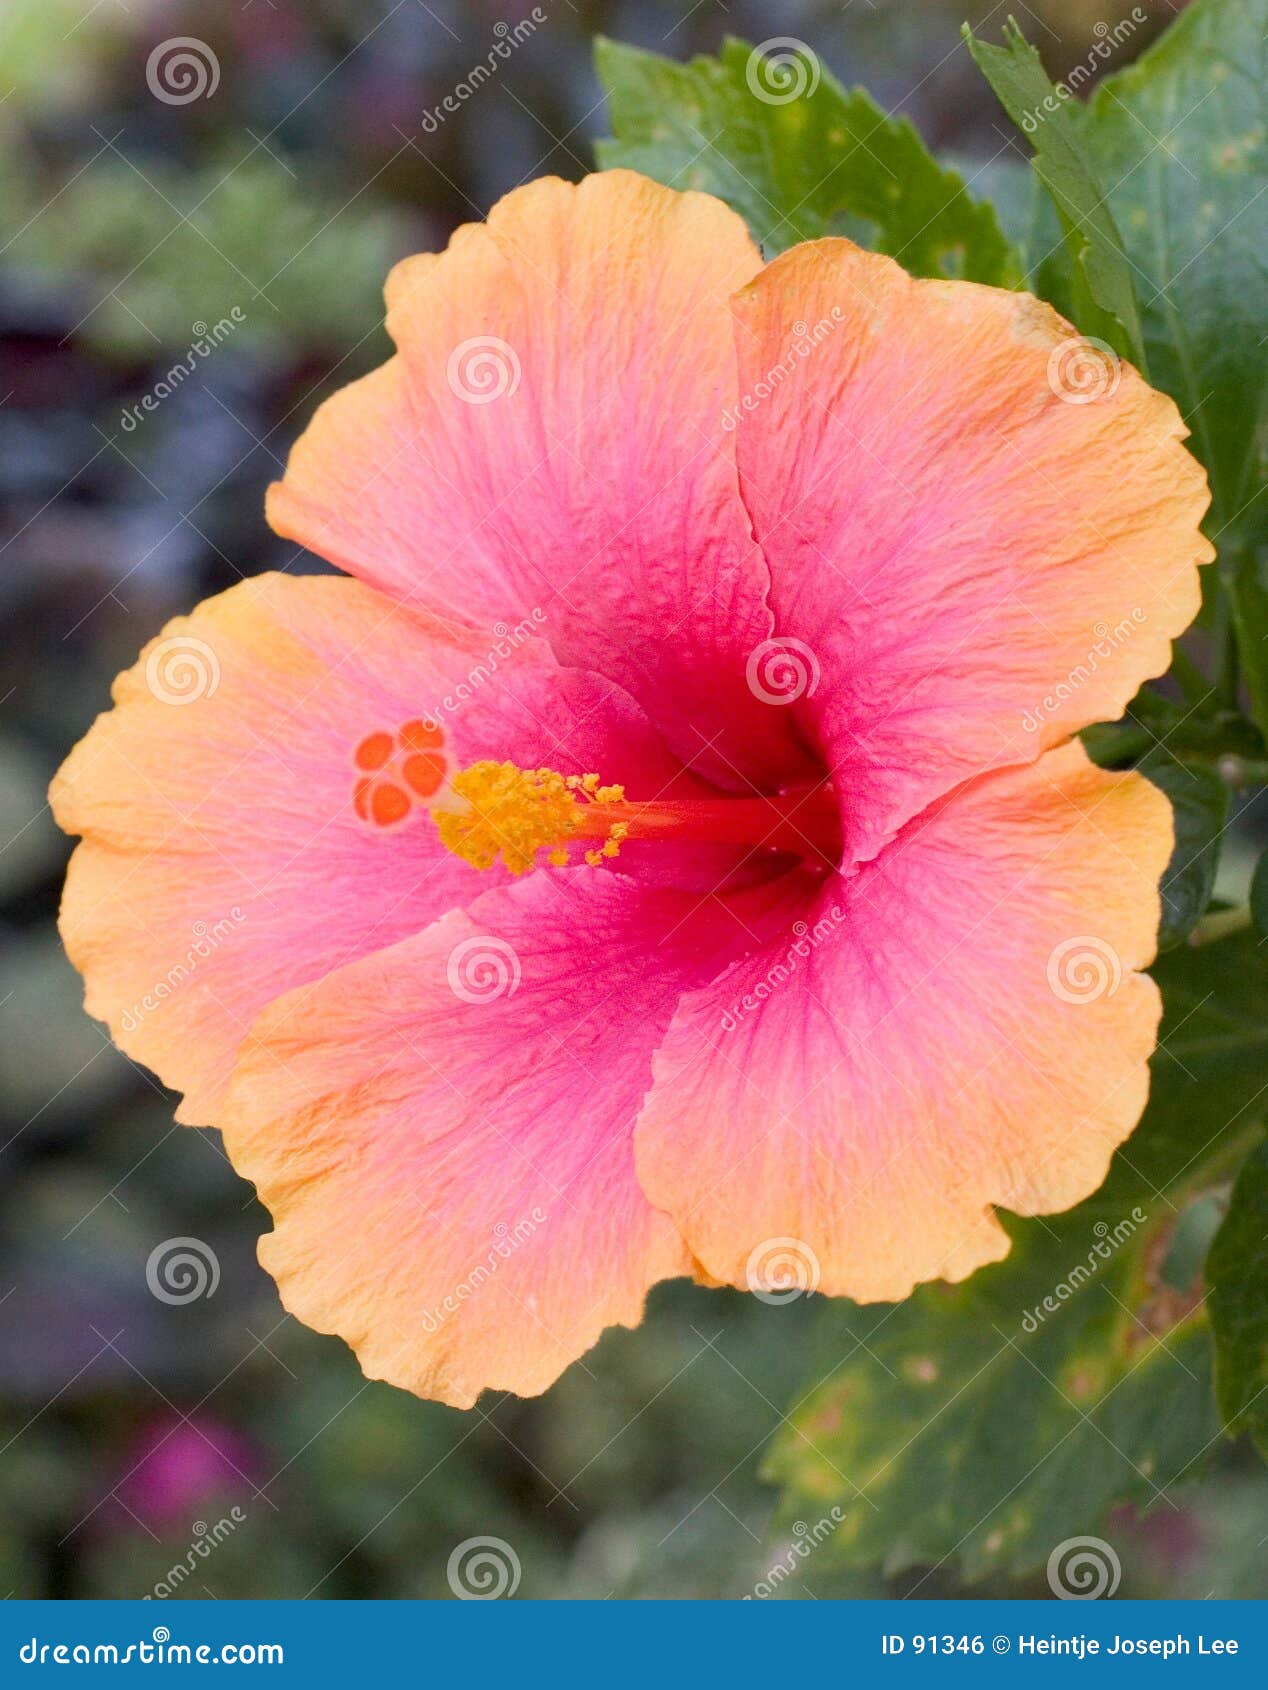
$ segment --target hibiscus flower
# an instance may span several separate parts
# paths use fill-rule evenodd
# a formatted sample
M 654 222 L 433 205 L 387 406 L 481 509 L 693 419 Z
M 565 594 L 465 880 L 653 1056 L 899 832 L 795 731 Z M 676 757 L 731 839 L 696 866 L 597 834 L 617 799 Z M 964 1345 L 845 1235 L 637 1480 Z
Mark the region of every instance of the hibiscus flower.
M 61 927 L 96 1014 L 123 1048 L 184 1093 L 180 1119 L 214 1126 L 274 1217 L 260 1256 L 296 1317 L 351 1344 L 366 1374 L 464 1406 L 485 1387 L 539 1393 L 609 1325 L 637 1323 L 650 1285 L 678 1274 L 778 1295 L 797 1284 L 862 1300 L 902 1299 L 918 1281 L 962 1278 L 1009 1249 L 995 1210 L 1055 1212 L 1093 1192 L 1143 1109 L 1160 1000 L 1148 976 L 1173 828 L 1166 799 L 1140 775 L 1097 770 L 1072 735 L 1120 713 L 1197 611 L 1207 490 L 1175 406 L 1124 365 L 1089 404 L 1052 377 L 1075 332 L 1034 297 L 965 283 L 923 280 L 843 239 L 816 240 L 765 265 L 740 220 L 718 201 L 618 172 L 519 188 L 439 254 L 405 260 L 387 282 L 392 359 L 321 406 L 268 500 L 271 524 L 347 574 L 255 577 L 171 623 L 141 657 L 53 785 L 60 824 L 83 837 L 69 870 Z

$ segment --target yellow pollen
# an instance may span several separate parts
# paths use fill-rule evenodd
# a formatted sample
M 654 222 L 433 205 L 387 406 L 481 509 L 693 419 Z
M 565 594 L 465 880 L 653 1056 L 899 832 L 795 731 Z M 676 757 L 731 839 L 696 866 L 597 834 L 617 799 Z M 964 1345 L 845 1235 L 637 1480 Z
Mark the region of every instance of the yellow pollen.
M 566 776 L 548 768 L 525 770 L 512 763 L 484 760 L 452 776 L 449 789 L 461 802 L 431 809 L 443 844 L 453 853 L 482 871 L 501 859 L 512 874 L 521 874 L 536 866 L 539 852 L 547 850 L 547 863 L 565 867 L 570 860 L 566 846 L 579 832 L 602 842 L 585 853 L 585 861 L 593 866 L 618 854 L 629 825 L 615 821 L 605 836 L 585 814 L 593 806 L 621 803 L 625 789 L 618 785 L 601 785 L 597 774 Z

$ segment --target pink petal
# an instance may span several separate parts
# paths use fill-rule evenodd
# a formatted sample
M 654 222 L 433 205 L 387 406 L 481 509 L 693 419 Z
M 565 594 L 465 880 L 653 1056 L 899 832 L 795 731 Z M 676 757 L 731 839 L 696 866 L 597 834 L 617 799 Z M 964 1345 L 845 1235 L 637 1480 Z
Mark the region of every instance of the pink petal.
M 1159 992 L 1141 968 L 1152 959 L 1159 909 L 1157 882 L 1172 845 L 1169 804 L 1142 776 L 1098 772 L 1075 742 L 1031 764 L 981 778 L 914 823 L 853 877 L 828 883 L 801 926 L 685 998 L 655 1059 L 655 1085 L 636 1130 L 637 1173 L 650 1201 L 673 1214 L 693 1252 L 717 1279 L 760 1290 L 764 1264 L 802 1272 L 804 1286 L 865 1301 L 902 1299 L 920 1280 L 960 1279 L 1009 1250 L 993 1205 L 1032 1215 L 1065 1209 L 1095 1190 L 1144 1106 L 1159 1010 Z
M 851 861 L 867 857 L 925 805 L 985 769 L 1031 760 L 1090 722 L 1116 719 L 1144 680 L 1169 668 L 1171 641 L 1191 622 L 1200 601 L 1197 566 L 1214 554 L 1197 527 L 1210 500 L 1203 471 L 1181 444 L 1186 432 L 1172 400 L 1146 386 L 1135 371 L 1081 350 L 1073 329 L 1035 298 L 971 284 L 913 280 L 893 261 L 839 239 L 797 246 L 768 267 L 735 301 L 741 389 L 750 397 L 737 429 L 742 491 L 771 570 L 777 641 L 788 641 L 805 697 L 797 707 L 820 742 L 841 788 Z M 1092 358 L 1078 388 L 1077 357 Z
M 108 1023 L 117 1043 L 186 1094 L 180 1118 L 205 1123 L 215 1112 L 252 1019 L 271 998 L 422 928 L 441 913 L 487 889 L 491 881 L 443 849 L 427 815 L 415 808 L 402 826 L 379 830 L 357 815 L 353 798 L 365 774 L 354 759 L 361 741 L 435 712 L 454 767 L 491 755 L 578 772 L 620 765 L 634 789 L 657 792 L 672 780 L 675 766 L 635 707 L 609 683 L 580 671 L 561 671 L 531 623 L 498 637 L 414 615 L 359 582 L 272 575 L 245 582 L 168 625 L 115 686 L 115 708 L 102 715 L 56 776 L 51 796 L 60 825 L 85 837 L 71 861 L 60 922 L 67 949 L 86 979 L 88 1011 Z
M 770 632 L 766 570 L 738 495 L 733 440 L 722 418 L 737 393 L 728 297 L 758 272 L 760 258 L 738 217 L 707 195 L 675 193 L 627 171 L 590 176 L 578 186 L 543 178 L 505 197 L 484 224 L 461 228 L 444 254 L 407 259 L 390 278 L 388 326 L 400 350 L 390 364 L 326 402 L 294 449 L 285 479 L 270 492 L 269 515 L 274 527 L 384 590 L 468 620 L 518 619 L 538 607 L 560 660 L 607 673 L 640 701 L 683 759 L 732 787 L 784 777 L 802 761 L 790 722 L 760 704 L 744 681 L 747 658 Z
M 616 875 L 540 872 L 484 896 L 421 933 L 272 1004 L 252 1029 L 221 1124 L 234 1166 L 255 1183 L 276 1224 L 260 1250 L 288 1308 L 308 1325 L 345 1338 L 368 1375 L 466 1407 L 486 1388 L 538 1394 L 610 1324 L 637 1324 L 648 1287 L 662 1277 L 691 1273 L 693 1263 L 671 1222 L 648 1203 L 634 1177 L 631 1135 L 651 1078 L 652 1055 L 684 986 L 703 981 L 769 920 L 764 892 L 735 914 L 715 902 L 638 886 Z

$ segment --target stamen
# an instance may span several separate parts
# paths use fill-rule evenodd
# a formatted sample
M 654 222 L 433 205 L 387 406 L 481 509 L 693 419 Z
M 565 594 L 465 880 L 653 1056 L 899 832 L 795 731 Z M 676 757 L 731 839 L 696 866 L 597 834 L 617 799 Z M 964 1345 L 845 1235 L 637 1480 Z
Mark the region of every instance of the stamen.
M 466 805 L 432 812 L 441 838 L 448 849 L 480 870 L 490 868 L 500 857 L 514 875 L 535 867 L 539 852 L 547 850 L 549 863 L 564 867 L 569 860 L 566 845 L 577 835 L 602 838 L 602 845 L 585 853 L 585 860 L 595 865 L 605 856 L 616 856 L 623 833 L 616 824 L 589 825 L 589 813 L 623 800 L 623 787 L 600 786 L 597 774 L 567 777 L 549 768 L 524 770 L 512 763 L 485 760 L 453 776 L 450 789 Z
M 566 776 L 548 768 L 525 770 L 510 762 L 481 761 L 452 776 L 444 804 L 431 809 L 442 841 L 455 854 L 483 871 L 500 860 L 515 875 L 536 867 L 542 852 L 550 866 L 567 866 L 573 840 L 595 841 L 582 855 L 590 867 L 617 856 L 625 839 L 728 843 L 795 853 L 829 867 L 835 865 L 841 850 L 840 821 L 836 800 L 826 783 L 769 797 L 628 801 L 621 785 L 603 785 L 596 773 Z

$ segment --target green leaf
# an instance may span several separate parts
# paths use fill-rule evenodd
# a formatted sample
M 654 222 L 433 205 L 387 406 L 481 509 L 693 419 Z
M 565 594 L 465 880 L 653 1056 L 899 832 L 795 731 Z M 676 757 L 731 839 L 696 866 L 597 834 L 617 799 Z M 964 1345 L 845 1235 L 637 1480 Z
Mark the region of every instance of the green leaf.
M 1115 308 L 1106 280 L 1114 280 L 1110 233 L 1125 253 L 1138 305 L 1148 379 L 1175 398 L 1192 433 L 1190 445 L 1209 473 L 1213 501 L 1207 531 L 1217 543 L 1254 720 L 1268 734 L 1268 405 L 1268 141 L 1262 47 L 1268 32 L 1268 0 L 1195 0 L 1138 61 L 1099 84 L 1086 107 L 1057 97 L 1055 115 L 1043 106 L 1043 70 L 1014 29 L 1002 50 L 970 41 L 970 49 L 1015 120 L 1033 131 L 1037 167 L 1068 224 L 1081 201 L 1104 188 L 1105 205 L 1083 209 L 1089 260 L 1107 268 L 1087 287 L 1098 307 Z M 1031 281 L 1090 334 L 1099 332 L 1080 306 L 1077 287 L 1035 248 L 1025 253 Z
M 1268 964 L 1248 933 L 1219 943 L 1169 952 L 1156 970 L 1167 1004 L 1148 1110 L 1097 1194 L 1066 1214 L 1029 1220 L 1003 1217 L 1014 1244 L 1010 1256 L 957 1286 L 927 1285 L 899 1306 L 861 1308 L 836 1302 L 822 1316 L 820 1368 L 767 1456 L 767 1475 L 782 1482 L 786 1517 L 836 1501 L 845 1515 L 833 1546 L 851 1566 L 958 1563 L 969 1578 L 1036 1569 L 1063 1538 L 1097 1530 L 1117 1502 L 1153 1503 L 1168 1484 L 1191 1474 L 1220 1429 L 1213 1401 L 1210 1336 L 1198 1284 L 1177 1289 L 1164 1274 L 1187 1209 L 1230 1176 L 1268 1106 Z
M 1013 121 L 1028 135 L 1034 148 L 1033 168 L 1057 207 L 1082 297 L 1078 320 L 1086 332 L 1101 334 L 1139 366 L 1145 363 L 1133 275 L 1097 173 L 1064 95 L 1049 81 L 1037 52 L 1025 39 L 1014 19 L 1008 18 L 1001 47 L 976 40 L 967 24 L 963 33 L 971 55 Z
M 1261 939 L 1268 939 L 1268 850 L 1258 858 L 1252 878 L 1249 895 L 1249 904 L 1252 921 L 1256 932 Z
M 1264 493 L 1268 448 L 1268 141 L 1265 125 L 1264 39 L 1268 34 L 1268 0 L 1196 0 L 1140 60 L 1101 84 L 1080 124 L 1136 272 L 1150 379 L 1174 396 L 1192 432 L 1191 446 L 1209 471 L 1213 501 L 1208 530 L 1218 547 L 1256 724 L 1268 732 L 1268 498 Z
M 1216 1387 L 1218 1404 L 1229 1433 L 1250 1430 L 1260 1451 L 1268 1458 L 1268 1145 L 1261 1145 L 1248 1159 L 1237 1178 L 1227 1216 L 1214 1241 L 1207 1260 L 1210 1318 L 1216 1349 Z
M 1212 894 L 1230 807 L 1230 794 L 1227 785 L 1213 770 L 1188 767 L 1174 760 L 1165 751 L 1156 750 L 1140 762 L 1140 769 L 1172 802 L 1175 830 L 1175 847 L 1161 883 L 1162 910 L 1158 942 L 1160 950 L 1168 949 L 1185 939 L 1204 914 Z
M 1210 475 L 1214 500 L 1213 529 L 1226 530 L 1219 543 L 1268 536 L 1268 502 L 1262 496 L 1265 461 L 1265 386 L 1268 370 L 1268 138 L 1265 133 L 1264 39 L 1268 31 L 1268 0 L 1195 0 L 1141 59 L 1099 85 L 1080 124 L 1137 274 L 1151 380 L 1176 397 Z
M 755 238 L 768 254 L 826 234 L 844 234 L 896 258 L 915 275 L 955 277 L 1008 286 L 1016 284 L 1021 271 L 990 205 L 972 200 L 960 175 L 935 161 L 908 120 L 888 118 L 865 91 L 844 89 L 810 52 L 772 59 L 734 38 L 726 40 L 718 57 L 701 56 L 685 64 L 602 39 L 595 44 L 598 75 L 608 96 L 613 138 L 597 143 L 601 168 L 629 167 L 678 189 L 700 189 L 722 198 L 745 218 Z
M 1268 558 L 1265 554 L 1265 542 L 1261 540 L 1256 550 L 1233 546 L 1220 549 L 1220 571 L 1230 603 L 1238 651 L 1245 680 L 1251 718 L 1264 735 L 1268 737 Z
M 990 204 L 1021 265 L 1023 287 L 1047 299 L 1054 294 L 1048 278 L 1055 278 L 1058 290 L 1063 287 L 1068 291 L 1067 268 L 1055 261 L 1060 257 L 1063 241 L 1060 221 L 1051 198 L 1027 162 L 1010 152 L 986 160 L 963 157 L 953 153 L 941 155 L 944 163 L 959 170 L 972 197 Z M 1063 297 L 1060 302 L 1067 317 L 1073 306 Z

